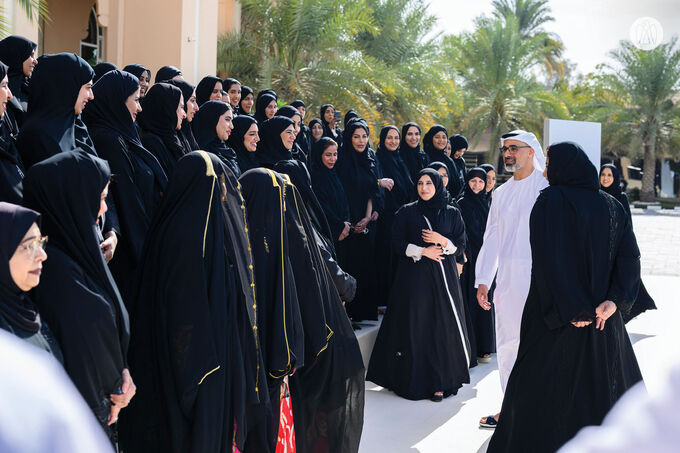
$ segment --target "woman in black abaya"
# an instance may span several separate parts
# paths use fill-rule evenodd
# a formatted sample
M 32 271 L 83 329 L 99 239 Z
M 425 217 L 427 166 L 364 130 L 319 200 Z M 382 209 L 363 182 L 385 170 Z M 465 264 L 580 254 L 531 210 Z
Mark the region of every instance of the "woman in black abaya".
M 472 360 L 475 365 L 477 361 L 487 364 L 490 360 L 490 354 L 495 352 L 495 332 L 493 307 L 488 311 L 483 310 L 477 302 L 475 283 L 475 268 L 478 255 L 482 245 L 489 211 L 489 207 L 486 197 L 486 184 L 487 174 L 482 168 L 476 167 L 468 171 L 462 197 L 458 200 L 458 205 L 465 223 L 467 241 L 465 251 L 466 260 L 460 277 L 462 291 L 469 317 L 468 330 L 472 353 Z
M 448 196 L 440 174 L 435 169 L 425 169 L 420 172 L 417 187 L 419 199 L 402 207 L 395 216 L 392 239 L 393 249 L 399 262 L 391 291 L 390 304 L 381 325 L 372 354 L 366 379 L 393 391 L 400 396 L 412 400 L 431 399 L 438 402 L 445 397 L 456 393 L 463 384 L 469 382 L 470 349 L 467 335 L 465 312 L 454 257 L 462 253 L 465 247 L 465 229 L 459 210 L 448 205 Z
M 183 80 L 179 79 L 173 79 L 164 83 L 178 87 L 182 91 L 182 95 L 184 102 L 184 108 L 186 116 L 182 121 L 182 125 L 178 135 L 182 141 L 184 148 L 192 151 L 201 149 L 198 144 L 192 130 L 191 124 L 195 116 L 199 109 L 196 99 L 196 96 L 194 86 Z
M 394 180 L 393 188 L 384 192 L 384 207 L 377 223 L 376 248 L 377 262 L 381 264 L 378 268 L 378 306 L 386 306 L 394 274 L 396 270 L 396 262 L 393 258 L 391 243 L 392 231 L 392 226 L 396 212 L 402 206 L 414 200 L 415 196 L 415 186 L 409 174 L 409 170 L 402 158 L 403 154 L 400 149 L 400 140 L 399 131 L 395 126 L 389 125 L 382 128 L 380 135 L 380 143 L 376 154 L 382 170 L 382 176 Z
M 22 205 L 23 194 L 22 180 L 24 176 L 24 168 L 16 146 L 15 139 L 12 133 L 8 116 L 11 102 L 13 98 L 9 88 L 9 84 L 7 72 L 7 67 L 0 61 L 0 201 Z
M 456 199 L 462 194 L 467 180 L 466 175 L 467 170 L 465 161 L 462 155 L 467 151 L 468 145 L 467 139 L 463 135 L 457 134 L 449 138 L 449 142 L 451 146 L 451 159 L 456 166 L 457 171 L 455 175 L 451 175 L 449 185 L 453 185 L 454 191 L 457 187 L 459 191 L 455 196 Z
M 141 65 L 137 64 L 131 64 L 124 67 L 122 71 L 130 73 L 134 75 L 139 79 L 140 87 L 140 96 L 144 97 L 150 85 L 151 79 L 151 71 L 145 67 Z
M 412 181 L 417 178 L 420 171 L 426 166 L 429 161 L 427 155 L 420 149 L 421 137 L 421 130 L 419 125 L 414 122 L 408 122 L 402 126 L 401 134 L 400 151 L 403 160 L 409 171 L 409 175 Z
M 248 222 L 248 233 L 253 254 L 257 303 L 258 334 L 261 354 L 267 378 L 266 387 L 263 382 L 260 395 L 270 400 L 270 409 L 250 434 L 245 445 L 244 453 L 266 453 L 275 451 L 278 431 L 282 384 L 285 378 L 304 365 L 304 333 L 302 325 L 301 308 L 298 304 L 298 294 L 290 256 L 291 250 L 288 240 L 285 215 L 287 209 L 293 209 L 285 200 L 285 182 L 281 176 L 269 169 L 257 168 L 244 173 L 239 180 L 245 203 Z M 320 335 L 314 335 L 317 340 L 312 343 L 318 343 Z
M 90 87 L 95 73 L 89 64 L 75 54 L 61 53 L 41 56 L 31 78 L 29 98 L 30 109 L 17 140 L 17 144 L 23 163 L 27 169 L 36 163 L 63 151 L 76 149 L 79 132 L 76 131 L 76 119 L 92 96 Z
M 317 354 L 306 346 L 305 353 L 305 366 L 291 377 L 290 383 L 293 407 L 293 415 L 296 432 L 296 450 L 302 453 L 319 451 L 357 453 L 363 424 L 364 390 L 365 385 L 363 361 L 358 343 L 326 264 L 322 246 L 318 246 L 318 232 L 305 207 L 305 197 L 292 185 L 286 181 L 286 224 L 290 249 L 291 262 L 296 280 L 304 282 L 304 291 L 299 292 L 299 297 L 306 298 L 308 303 L 301 302 L 301 309 L 311 305 L 320 305 L 323 309 L 327 333 L 325 349 Z
M 549 187 L 541 192 L 532 210 L 530 221 L 530 238 L 533 263 L 530 288 L 522 318 L 518 356 L 509 379 L 497 427 L 488 447 L 488 452 L 554 452 L 586 425 L 598 425 L 623 393 L 642 378 L 621 314 L 628 311 L 637 293 L 640 279 L 639 249 L 624 209 L 615 199 L 599 190 L 597 171 L 581 148 L 574 143 L 563 142 L 549 146 L 546 168 Z
M 21 36 L 9 36 L 0 41 L 0 61 L 9 67 L 7 73 L 9 80 L 9 87 L 12 93 L 13 98 L 7 104 L 7 108 L 10 113 L 9 121 L 12 134 L 16 137 L 25 119 L 28 104 L 29 90 L 29 81 L 37 61 L 35 54 L 37 44 Z
M 277 101 L 276 97 L 272 94 L 268 93 L 263 93 L 258 96 L 255 107 L 256 108 L 255 112 L 253 116 L 257 120 L 259 125 L 262 125 L 266 120 L 270 119 L 275 115 L 277 108 Z
M 28 207 L 42 213 L 42 232 L 50 237 L 46 250 L 49 259 L 44 263 L 42 281 L 34 291 L 34 301 L 41 315 L 49 325 L 62 349 L 65 369 L 101 424 L 113 440 L 116 436 L 111 425 L 116 423 L 119 413 L 135 394 L 135 388 L 127 368 L 127 351 L 129 336 L 128 314 L 102 253 L 97 220 L 106 209 L 105 201 L 111 175 L 108 164 L 103 160 L 79 150 L 61 153 L 33 166 L 27 173 L 24 183 L 24 203 Z
M 138 115 L 137 120 L 141 130 L 140 136 L 143 146 L 157 158 L 169 178 L 171 176 L 178 160 L 186 154 L 192 151 L 179 136 L 183 120 L 186 116 L 182 92 L 179 88 L 165 83 L 155 83 L 141 102 L 142 110 Z
M 253 168 L 259 167 L 259 163 L 256 157 L 256 152 L 259 140 L 260 141 L 257 121 L 252 116 L 241 114 L 232 120 L 234 128 L 229 136 L 226 144 L 235 152 L 239 170 L 243 173 Z
M 375 249 L 376 221 L 379 217 L 378 211 L 379 195 L 378 177 L 375 170 L 376 164 L 368 153 L 368 128 L 363 121 L 353 121 L 345 128 L 343 142 L 345 143 L 342 156 L 338 161 L 338 171 L 347 200 L 352 228 L 351 234 L 338 245 L 340 249 L 338 253 L 341 267 L 356 279 L 358 285 L 356 298 L 346 308 L 353 321 L 368 320 L 377 320 L 378 287 L 376 274 Z
M 449 183 L 447 187 L 448 192 L 451 198 L 456 199 L 460 191 L 461 187 L 455 185 L 454 175 L 458 173 L 458 168 L 455 163 L 445 152 L 448 141 L 447 137 L 448 133 L 444 127 L 440 125 L 434 125 L 428 130 L 423 139 L 423 143 L 424 151 L 428 158 L 428 164 L 434 162 L 441 162 L 445 164 L 448 170 L 449 179 Z
M 331 104 L 325 104 L 320 107 L 320 119 L 322 123 L 323 133 L 323 137 L 328 137 L 337 142 L 339 147 L 342 147 L 343 143 L 343 133 L 337 126 L 335 116 L 335 107 Z
M 137 272 L 141 257 L 143 242 L 152 218 L 153 212 L 158 205 L 167 182 L 166 174 L 158 161 L 142 144 L 135 126 L 135 118 L 141 108 L 139 104 L 140 90 L 138 78 L 126 72 L 112 71 L 102 77 L 93 88 L 95 98 L 89 104 L 83 116 L 99 154 L 102 158 L 106 159 L 115 177 L 110 190 L 118 208 L 118 216 L 121 229 L 121 237 L 115 259 L 111 261 L 110 267 L 127 307 L 132 303 L 132 282 Z
M 491 164 L 483 164 L 479 166 L 487 173 L 486 195 L 487 203 L 490 207 L 491 203 L 493 194 L 496 184 L 496 178 L 497 176 L 495 167 Z
M 233 128 L 233 114 L 230 106 L 221 101 L 207 101 L 200 109 L 196 115 L 192 124 L 196 139 L 201 150 L 207 151 L 217 155 L 220 159 L 234 174 L 236 178 L 240 177 L 241 173 L 235 151 L 224 143 L 228 140 Z
M 298 143 L 298 139 L 302 133 L 303 117 L 301 113 L 294 107 L 290 105 L 282 106 L 276 113 L 276 116 L 283 116 L 292 119 L 294 123 L 294 130 L 296 135 L 294 144 L 291 150 L 294 159 L 299 161 L 306 165 L 307 165 L 307 154 L 303 148 Z
M 257 398 L 265 393 L 263 367 L 256 334 L 261 321 L 255 317 L 255 305 L 260 303 L 260 294 L 255 295 L 252 257 L 250 253 L 243 200 L 238 190 L 238 183 L 217 157 L 201 150 L 184 156 L 170 180 L 162 202 L 154 217 L 145 246 L 134 313 L 130 353 L 130 365 L 138 380 L 140 391 L 121 427 L 121 443 L 125 452 L 232 452 L 234 447 L 242 451 L 249 427 L 248 412 L 262 404 Z
M 629 202 L 627 195 L 622 189 L 620 174 L 615 165 L 611 164 L 606 164 L 601 167 L 600 174 L 600 189 L 612 196 L 622 205 L 628 216 L 631 227 L 633 227 L 632 218 Z M 628 323 L 632 319 L 648 310 L 653 310 L 657 308 L 654 301 L 647 291 L 642 280 L 640 284 L 639 292 L 631 309 L 627 314 L 623 314 L 624 323 Z
M 274 165 L 280 161 L 293 159 L 292 150 L 295 138 L 294 125 L 294 121 L 289 118 L 281 116 L 275 116 L 270 119 L 258 124 L 261 141 L 258 145 L 255 154 L 260 166 L 267 168 L 273 169 Z
M 47 325 L 41 318 L 28 293 L 39 284 L 42 264 L 47 258 L 44 248 L 47 238 L 42 236 L 38 225 L 40 216 L 37 212 L 11 203 L 0 202 L 0 328 L 47 352 L 63 364 L 63 357 L 59 346 Z
M 215 76 L 205 76 L 199 83 L 196 88 L 196 100 L 200 108 L 205 102 L 212 100 L 222 101 L 222 80 Z
M 228 78 L 223 81 L 223 86 L 224 90 L 228 93 L 229 97 L 229 102 L 232 108 L 232 111 L 235 117 L 240 113 L 239 108 L 241 97 L 242 90 L 242 86 L 240 82 L 236 79 L 232 78 Z

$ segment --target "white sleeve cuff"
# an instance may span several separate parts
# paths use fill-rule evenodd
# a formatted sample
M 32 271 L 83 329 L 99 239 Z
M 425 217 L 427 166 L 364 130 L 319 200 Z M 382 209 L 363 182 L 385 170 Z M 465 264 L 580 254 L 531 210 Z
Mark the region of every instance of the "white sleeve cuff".
M 448 237 L 447 240 L 447 246 L 442 248 L 445 255 L 450 255 L 456 252 L 457 248 Z
M 406 256 L 410 257 L 416 262 L 420 260 L 422 256 L 422 251 L 425 249 L 422 247 L 420 247 L 414 244 L 408 244 L 408 245 L 405 252 Z

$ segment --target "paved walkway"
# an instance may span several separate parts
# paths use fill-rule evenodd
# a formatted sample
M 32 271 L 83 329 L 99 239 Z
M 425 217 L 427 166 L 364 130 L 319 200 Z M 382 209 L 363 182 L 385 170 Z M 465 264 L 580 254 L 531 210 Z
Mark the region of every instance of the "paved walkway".
M 464 386 L 457 395 L 438 403 L 427 401 L 412 402 L 401 398 L 367 381 L 365 421 L 360 453 L 444 453 L 484 453 L 492 432 L 478 428 L 478 418 L 497 411 L 502 401 L 496 360 L 489 364 L 481 364 L 471 370 L 471 384 Z M 680 362 L 680 332 L 675 321 L 680 318 L 680 212 L 645 212 L 633 210 L 634 225 L 641 251 L 644 280 L 646 286 L 660 310 L 647 313 L 630 322 L 628 328 L 648 389 L 658 388 L 671 363 L 669 356 Z

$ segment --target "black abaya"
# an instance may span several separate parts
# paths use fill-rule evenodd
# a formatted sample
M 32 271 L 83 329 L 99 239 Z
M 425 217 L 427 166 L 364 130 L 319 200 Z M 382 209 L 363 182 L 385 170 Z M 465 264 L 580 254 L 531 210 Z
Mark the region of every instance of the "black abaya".
M 482 246 L 489 210 L 489 206 L 486 199 L 486 186 L 476 195 L 467 182 L 476 176 L 486 182 L 487 175 L 483 169 L 477 167 L 470 170 L 467 175 L 467 181 L 464 187 L 463 195 L 458 203 L 465 225 L 467 239 L 465 253 L 466 258 L 460 278 L 462 291 L 470 321 L 468 328 L 471 347 L 473 353 L 472 360 L 476 365 L 476 358 L 496 351 L 495 341 L 494 310 L 483 310 L 478 303 L 476 295 L 475 280 L 475 269 L 478 255 Z
M 74 107 L 82 86 L 92 80 L 94 72 L 89 64 L 75 54 L 61 53 L 40 56 L 31 78 L 29 98 L 30 107 L 16 143 L 23 162 L 27 169 L 36 163 L 63 151 L 69 151 L 78 147 L 77 140 L 81 139 L 76 128 L 76 115 Z
M 170 178 L 178 160 L 184 155 L 192 151 L 180 139 L 177 127 L 178 118 L 176 113 L 182 96 L 181 90 L 175 86 L 164 83 L 155 83 L 140 102 L 143 110 L 138 115 L 137 120 L 141 130 L 141 139 L 143 146 L 157 158 L 169 178 Z
M 613 176 L 613 183 L 608 187 L 600 186 L 600 190 L 604 191 L 615 198 L 623 207 L 629 219 L 632 230 L 633 226 L 632 221 L 632 216 L 630 208 L 629 200 L 626 193 L 622 190 L 620 174 L 617 168 L 612 164 L 606 164 L 601 167 L 600 176 L 604 168 L 609 168 Z M 654 310 L 657 308 L 654 301 L 647 291 L 642 281 L 640 281 L 640 286 L 638 294 L 632 307 L 629 313 L 623 315 L 624 323 L 628 323 L 632 319 L 648 310 Z
M 621 314 L 627 312 L 637 292 L 640 278 L 639 251 L 624 209 L 612 197 L 599 191 L 597 171 L 578 145 L 566 142 L 552 145 L 549 150 L 548 180 L 551 186 L 542 191 L 533 208 L 530 220 L 530 237 L 533 263 L 530 288 L 522 318 L 519 352 L 508 382 L 499 422 L 488 448 L 488 452 L 554 452 L 586 425 L 598 425 L 620 396 L 642 378 Z M 596 307 L 606 300 L 613 301 L 618 309 L 606 322 L 602 331 L 595 327 Z M 593 324 L 578 328 L 570 323 L 591 320 Z
M 8 103 L 7 108 L 0 122 L 0 201 L 22 205 L 23 191 L 22 182 L 24 175 L 24 168 L 16 146 L 15 139 L 12 134 L 9 118 L 10 103 Z M 0 62 L 0 81 L 7 75 L 8 68 L 4 64 Z
M 465 246 L 465 231 L 460 212 L 448 204 L 446 196 L 441 196 L 431 207 L 421 199 L 405 206 L 398 211 L 394 221 L 392 238 L 395 255 L 399 262 L 391 291 L 390 304 L 381 325 L 372 354 L 366 379 L 384 387 L 407 399 L 416 400 L 431 398 L 435 392 L 443 392 L 444 396 L 455 394 L 464 383 L 469 383 L 469 373 L 470 349 L 467 337 L 464 303 L 460 290 L 454 256 L 461 254 Z M 456 251 L 445 256 L 441 264 L 422 255 L 417 261 L 405 254 L 412 246 L 428 247 L 422 238 L 422 229 L 432 229 L 448 239 L 447 249 Z M 426 168 L 420 173 L 429 175 L 437 189 L 437 195 L 443 195 L 446 191 L 438 171 Z
M 227 144 L 217 136 L 216 128 L 221 116 L 225 114 L 230 108 L 222 101 L 206 101 L 195 115 L 191 126 L 200 149 L 217 155 L 220 159 L 234 174 L 236 178 L 240 177 L 241 173 L 238 163 L 237 155 L 233 149 L 227 146 Z
M 0 61 L 9 67 L 7 74 L 10 88 L 13 97 L 7 104 L 7 110 L 10 112 L 11 120 L 9 125 L 13 134 L 16 136 L 25 119 L 28 104 L 29 90 L 29 79 L 24 73 L 23 68 L 23 64 L 33 53 L 37 49 L 37 44 L 21 36 L 9 36 L 0 41 Z
M 128 409 L 130 413 L 121 425 L 121 443 L 125 452 L 232 452 L 234 446 L 242 450 L 249 426 L 248 411 L 263 404 L 259 400 L 266 391 L 264 372 L 256 333 L 261 324 L 255 314 L 256 303 L 253 268 L 244 209 L 237 182 L 217 157 L 202 151 L 184 155 L 170 180 L 162 202 L 154 217 L 145 246 L 130 346 L 130 365 L 138 387 L 137 395 Z
M 115 177 L 110 187 L 110 192 L 117 206 L 117 211 L 121 234 L 114 258 L 110 263 L 110 269 L 129 309 L 133 299 L 132 284 L 140 262 L 144 239 L 152 218 L 153 212 L 158 205 L 167 182 L 167 177 L 159 162 L 142 144 L 129 111 L 125 103 L 128 97 L 136 92 L 139 87 L 138 78 L 126 72 L 112 71 L 103 76 L 93 87 L 94 99 L 89 104 L 83 116 L 99 154 L 102 158 L 107 160 Z
M 426 167 L 429 161 L 428 157 L 420 148 L 420 142 L 416 148 L 411 148 L 406 142 L 406 136 L 410 128 L 416 128 L 420 134 L 421 132 L 420 126 L 416 123 L 412 122 L 408 122 L 402 126 L 401 134 L 400 151 L 402 158 L 408 169 L 412 181 L 418 177 L 419 171 Z
M 26 206 L 40 212 L 42 217 L 42 233 L 50 237 L 46 251 L 49 258 L 43 264 L 43 272 L 40 284 L 34 290 L 34 301 L 41 315 L 49 324 L 63 351 L 65 369 L 103 427 L 112 434 L 107 425 L 110 407 L 109 395 L 119 392 L 122 384 L 122 372 L 127 366 L 127 349 L 129 337 L 128 314 L 100 249 L 97 216 L 101 202 L 101 194 L 110 179 L 109 165 L 103 160 L 85 153 L 81 150 L 61 153 L 33 166 L 27 173 L 24 183 L 24 201 Z

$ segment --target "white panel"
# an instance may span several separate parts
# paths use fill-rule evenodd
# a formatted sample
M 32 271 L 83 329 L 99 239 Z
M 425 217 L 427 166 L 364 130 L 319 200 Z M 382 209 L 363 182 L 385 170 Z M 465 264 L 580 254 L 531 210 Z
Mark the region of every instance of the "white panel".
M 552 119 L 546 119 L 544 122 L 544 139 L 543 146 L 545 151 L 552 144 L 565 141 L 570 141 L 579 144 L 599 171 L 601 159 L 601 123 L 589 122 Z

